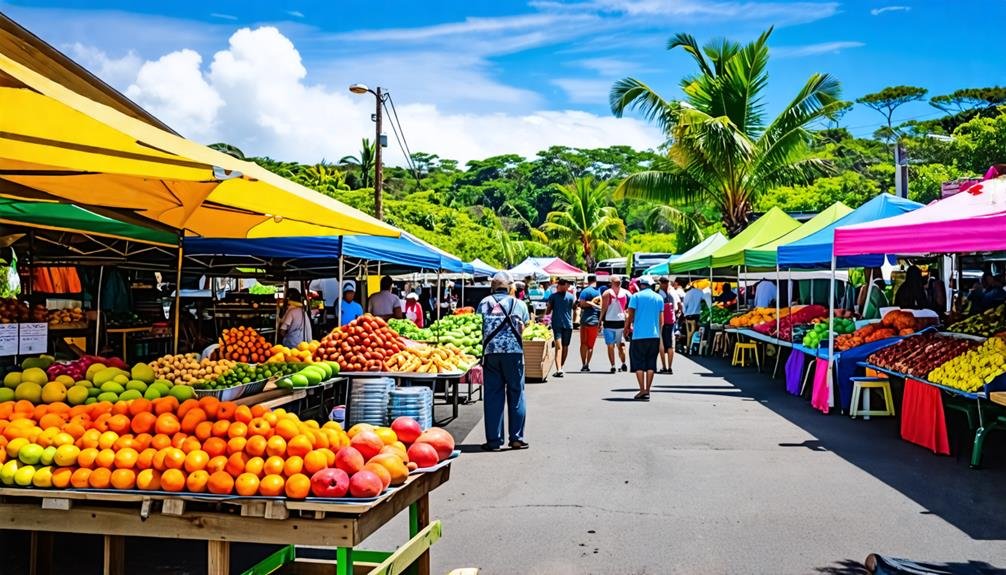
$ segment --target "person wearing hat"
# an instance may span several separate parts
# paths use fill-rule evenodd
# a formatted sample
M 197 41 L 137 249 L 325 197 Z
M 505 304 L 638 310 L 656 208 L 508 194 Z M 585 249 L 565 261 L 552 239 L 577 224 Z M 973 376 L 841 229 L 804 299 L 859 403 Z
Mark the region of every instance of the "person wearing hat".
M 403 308 L 403 313 L 405 318 L 410 320 L 420 328 L 424 328 L 424 313 L 419 301 L 419 296 L 414 292 L 409 292 L 405 297 L 405 302 Z
M 640 290 L 631 296 L 627 310 L 624 330 L 631 339 L 629 354 L 631 371 L 635 372 L 639 390 L 634 399 L 650 401 L 650 390 L 657 367 L 657 359 L 660 352 L 661 343 L 660 339 L 664 320 L 664 300 L 653 288 L 653 278 L 644 275 L 637 279 Z
M 340 302 L 340 325 L 345 325 L 363 315 L 363 309 L 361 305 L 355 301 L 356 283 L 352 280 L 346 280 L 343 285 L 343 296 Z
M 279 327 L 279 336 L 282 343 L 285 347 L 293 348 L 302 342 L 312 341 L 313 337 L 311 321 L 301 293 L 297 288 L 289 288 L 286 292 L 285 296 L 287 308 Z

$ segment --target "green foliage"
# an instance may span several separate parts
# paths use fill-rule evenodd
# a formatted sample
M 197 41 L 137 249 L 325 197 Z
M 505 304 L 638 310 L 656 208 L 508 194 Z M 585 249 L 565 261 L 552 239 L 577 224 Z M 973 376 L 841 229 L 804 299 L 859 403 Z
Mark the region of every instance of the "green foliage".
M 941 197 L 941 187 L 942 183 L 956 179 L 964 175 L 957 167 L 935 163 L 933 164 L 922 164 L 910 166 L 909 175 L 909 199 L 925 204 Z
M 983 174 L 989 166 L 1006 161 L 1006 114 L 1001 113 L 1004 108 L 999 108 L 1000 114 L 994 117 L 979 117 L 963 124 L 955 130 L 953 143 L 958 167 L 970 173 Z
M 911 102 L 923 100 L 929 90 L 919 87 L 902 85 L 898 86 L 887 87 L 878 92 L 865 95 L 857 99 L 856 102 L 875 110 L 885 117 L 887 131 L 886 135 L 893 131 L 893 116 L 897 108 Z
M 847 171 L 838 176 L 819 178 L 809 185 L 783 186 L 774 189 L 760 197 L 757 205 L 760 211 L 766 211 L 775 205 L 787 212 L 816 212 L 824 209 L 839 200 L 854 209 L 880 193 L 880 186 L 874 181 L 856 171 Z
M 596 182 L 590 177 L 583 177 L 557 190 L 559 196 L 555 211 L 550 212 L 541 228 L 548 240 L 548 245 L 554 249 L 556 254 L 571 263 L 578 264 L 583 263 L 589 271 L 593 270 L 598 260 L 618 256 L 626 235 L 625 225 L 615 209 L 608 205 L 610 195 L 607 182 Z
M 626 240 L 623 252 L 623 255 L 639 252 L 648 253 L 681 253 L 683 252 L 678 245 L 676 233 L 641 233 L 637 232 L 629 235 Z

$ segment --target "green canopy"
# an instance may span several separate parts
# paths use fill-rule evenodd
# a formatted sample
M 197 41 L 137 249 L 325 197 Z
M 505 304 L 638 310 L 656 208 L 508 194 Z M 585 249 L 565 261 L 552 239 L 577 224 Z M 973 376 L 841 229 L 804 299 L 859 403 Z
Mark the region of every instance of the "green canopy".
M 729 241 L 722 233 L 717 232 L 716 234 L 710 236 L 675 259 L 669 265 L 669 273 L 682 273 L 703 268 L 708 266 L 706 262 L 713 253 Z
M 177 238 L 175 234 L 125 222 L 101 215 L 71 204 L 44 202 L 24 201 L 7 198 L 0 198 L 0 223 L 4 223 L 53 230 L 96 235 L 173 247 L 177 245 Z
M 745 250 L 755 248 L 778 239 L 800 226 L 799 222 L 777 207 L 773 207 L 766 213 L 715 252 L 713 253 L 705 267 L 719 268 L 745 265 Z
M 804 238 L 828 226 L 854 210 L 840 202 L 836 202 L 802 225 L 779 238 L 766 244 L 750 249 L 744 249 L 744 264 L 750 267 L 775 267 L 777 260 L 777 249 L 781 246 Z

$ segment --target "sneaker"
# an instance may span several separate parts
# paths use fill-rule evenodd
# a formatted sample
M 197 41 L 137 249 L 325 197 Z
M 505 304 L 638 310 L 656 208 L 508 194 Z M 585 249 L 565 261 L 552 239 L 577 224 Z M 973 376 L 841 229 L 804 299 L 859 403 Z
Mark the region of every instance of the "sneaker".
M 585 365 L 581 368 L 580 372 L 590 372 L 590 370 L 589 366 Z
M 616 367 L 612 366 L 610 369 L 610 373 L 613 374 L 615 374 L 617 371 Z
M 667 373 L 669 375 L 673 375 L 673 373 L 674 373 L 672 368 L 668 368 Z
M 529 448 L 529 444 L 527 442 L 520 440 L 511 440 L 509 444 L 510 449 L 517 450 L 521 450 Z
M 483 443 L 480 447 L 483 451 L 492 452 L 498 452 L 502 450 L 502 447 L 498 445 L 494 445 L 489 443 Z
M 564 375 L 562 371 L 558 371 L 553 374 L 555 378 L 560 378 L 564 377 Z
M 627 365 L 623 363 L 621 366 L 620 371 L 625 372 L 629 371 L 628 370 L 628 366 Z

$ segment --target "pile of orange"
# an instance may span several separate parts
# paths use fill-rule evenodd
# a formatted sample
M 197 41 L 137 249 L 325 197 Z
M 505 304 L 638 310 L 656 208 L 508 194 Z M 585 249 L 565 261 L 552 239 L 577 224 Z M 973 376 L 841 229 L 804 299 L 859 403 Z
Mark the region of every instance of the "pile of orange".
M 149 401 L 145 399 L 71 406 L 59 402 L 37 406 L 25 400 L 0 403 L 0 483 L 23 485 L 52 488 L 134 489 L 156 491 L 275 496 L 302 498 L 311 495 L 311 475 L 336 465 L 339 453 L 348 461 L 358 450 L 349 447 L 354 439 L 335 422 L 302 421 L 294 414 L 259 406 L 248 407 L 207 397 L 181 402 L 170 396 Z M 388 427 L 373 431 L 349 430 L 359 437 L 353 445 L 368 453 L 366 467 L 385 480 L 384 487 L 406 481 L 409 469 L 406 448 Z
M 219 353 L 221 358 L 246 363 L 255 363 L 264 362 L 274 355 L 272 351 L 272 345 L 264 337 L 251 327 L 240 326 L 233 328 L 224 329 L 219 340 Z

